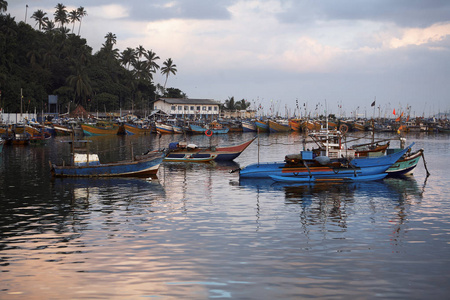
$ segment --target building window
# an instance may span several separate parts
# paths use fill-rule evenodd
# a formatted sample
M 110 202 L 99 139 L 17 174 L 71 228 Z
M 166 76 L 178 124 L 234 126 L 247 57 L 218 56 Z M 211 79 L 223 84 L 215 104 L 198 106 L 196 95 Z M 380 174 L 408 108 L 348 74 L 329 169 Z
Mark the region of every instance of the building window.
M 206 111 L 206 106 L 203 106 L 202 109 L 204 111 Z
M 184 110 L 188 111 L 186 110 L 188 110 L 188 106 L 184 106 Z
M 200 106 L 197 106 L 197 111 L 200 111 Z
M 218 109 L 218 107 L 216 105 L 214 108 L 214 111 L 217 111 Z
M 190 106 L 190 110 L 193 111 L 194 111 L 194 106 Z
M 208 108 L 208 111 L 212 111 L 212 107 L 210 105 Z
M 171 110 L 175 111 L 176 110 L 176 106 L 171 106 Z
M 182 106 L 178 106 L 178 110 L 182 110 L 183 107 Z

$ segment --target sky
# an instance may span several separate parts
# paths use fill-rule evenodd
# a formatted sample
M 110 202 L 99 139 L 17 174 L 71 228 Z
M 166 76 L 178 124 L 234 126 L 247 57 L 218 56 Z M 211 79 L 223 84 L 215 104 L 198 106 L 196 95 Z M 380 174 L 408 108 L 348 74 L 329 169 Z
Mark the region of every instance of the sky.
M 436 113 L 450 112 L 450 1 L 446 0 L 246 0 L 150 0 L 75 0 L 62 2 L 43 0 L 9 0 L 7 11 L 19 21 L 25 21 L 34 27 L 37 22 L 29 17 L 40 8 L 52 19 L 57 3 L 63 3 L 69 12 L 83 5 L 88 15 L 83 18 L 80 33 L 95 54 L 101 47 L 110 31 L 118 37 L 116 47 L 121 51 L 128 47 L 135 48 L 141 45 L 146 49 L 154 52 L 161 58 L 157 62 L 161 67 L 166 59 L 171 58 L 178 69 L 176 75 L 169 76 L 167 86 L 179 89 L 194 99 L 212 99 L 223 102 L 233 96 L 236 101 L 244 99 L 252 103 L 252 108 L 261 107 L 261 112 L 285 116 L 331 113 L 347 117 L 393 116 L 393 110 L 409 112 L 411 116 L 429 116 Z M 154 75 L 154 83 L 164 84 L 165 77 L 158 73 Z

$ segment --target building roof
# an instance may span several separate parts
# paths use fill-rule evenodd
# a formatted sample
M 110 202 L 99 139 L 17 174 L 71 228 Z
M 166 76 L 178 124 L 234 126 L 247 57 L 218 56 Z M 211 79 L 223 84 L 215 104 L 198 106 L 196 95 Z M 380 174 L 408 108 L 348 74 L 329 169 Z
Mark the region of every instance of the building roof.
M 169 104 L 173 104 L 190 105 L 218 105 L 221 104 L 217 101 L 210 99 L 198 99 L 178 98 L 160 98 L 157 100 L 163 101 Z

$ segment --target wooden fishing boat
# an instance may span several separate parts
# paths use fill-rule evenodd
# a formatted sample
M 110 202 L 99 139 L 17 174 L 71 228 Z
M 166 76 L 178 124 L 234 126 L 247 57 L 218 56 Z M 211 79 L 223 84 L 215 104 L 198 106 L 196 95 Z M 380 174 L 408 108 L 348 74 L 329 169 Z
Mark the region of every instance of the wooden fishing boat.
M 381 155 L 385 153 L 390 144 L 389 142 L 388 142 L 384 144 L 374 143 L 370 143 L 358 145 L 354 145 L 350 148 L 356 150 L 356 155 L 360 157 L 365 157 L 370 156 Z
M 243 132 L 256 132 L 257 130 L 257 128 L 254 122 L 250 121 L 242 121 L 242 128 Z
M 295 132 L 301 131 L 302 127 L 301 124 L 302 126 L 302 120 L 300 119 L 291 119 L 289 120 L 289 124 L 290 126 L 292 131 L 297 131 Z
M 50 164 L 51 168 L 51 174 L 56 177 L 147 177 L 156 174 L 163 159 L 164 155 L 162 152 L 153 151 L 145 154 L 144 155 L 134 156 L 132 160 L 126 160 L 118 162 L 106 163 L 104 164 L 100 162 L 97 154 L 90 154 L 86 147 L 75 148 L 74 144 L 77 143 L 86 144 L 91 141 L 82 140 L 71 142 L 72 148 L 72 160 L 70 165 L 62 164 L 63 165 Z M 75 151 L 77 151 L 83 152 L 81 153 Z
M 231 161 L 238 157 L 255 139 L 255 137 L 250 140 L 238 145 L 221 147 L 212 146 L 210 147 L 199 147 L 193 144 L 188 144 L 184 142 L 173 143 L 169 144 L 169 149 L 164 161 L 173 161 L 177 159 L 184 159 L 189 158 L 191 162 L 193 158 L 200 159 L 207 159 L 211 158 L 215 161 Z
M 198 125 L 192 124 L 190 124 L 190 129 L 192 133 L 197 134 L 206 134 L 208 130 L 209 131 L 213 134 L 225 134 L 229 132 L 229 128 L 219 128 L 221 129 L 215 128 L 206 128 Z
M 136 124 L 126 123 L 125 122 L 124 127 L 125 131 L 127 135 L 141 135 L 150 134 L 152 131 L 152 127 L 150 126 L 145 126 Z
M 161 134 L 172 134 L 174 133 L 172 125 L 164 123 L 158 122 L 155 124 L 156 130 L 157 132 Z
M 272 176 L 294 177 L 285 180 L 297 181 L 300 182 L 318 180 L 359 180 L 358 176 L 374 176 L 372 177 L 363 177 L 362 180 L 376 180 L 373 178 L 382 178 L 388 174 L 384 172 L 389 168 L 414 145 L 412 143 L 410 146 L 398 152 L 389 155 L 377 157 L 355 157 L 355 150 L 344 149 L 340 150 L 328 150 L 336 152 L 333 159 L 326 155 L 330 152 L 322 152 L 320 156 L 314 156 L 313 151 L 303 151 L 299 154 L 286 155 L 284 162 L 277 162 L 257 163 L 249 165 L 238 171 L 241 178 L 270 178 L 280 180 L 279 178 Z
M 321 127 L 321 124 L 318 122 L 311 121 L 307 120 L 308 121 L 304 121 L 301 126 L 303 131 L 320 131 Z
M 269 127 L 268 122 L 261 120 L 255 120 L 255 124 L 257 128 L 258 132 L 269 132 Z
M 66 135 L 70 135 L 74 133 L 74 129 L 71 127 L 57 124 L 53 124 L 53 127 L 55 131 L 56 135 L 60 135 L 62 136 Z
M 274 133 L 283 132 L 287 132 L 291 131 L 291 128 L 288 122 L 289 121 L 279 120 L 275 121 L 273 120 L 269 120 L 268 122 L 269 128 L 269 132 Z
M 419 150 L 412 153 L 409 151 L 406 153 L 389 168 L 386 172 L 389 177 L 401 176 L 408 175 L 412 175 L 421 157 L 423 157 L 423 149 L 419 149 Z M 392 151 L 399 151 L 402 149 L 388 149 L 388 154 Z
M 125 133 L 123 126 L 121 126 L 117 124 L 115 124 L 100 126 L 85 124 L 81 124 L 81 127 L 83 131 L 84 135 L 89 136 L 113 135 L 122 134 L 120 133 Z

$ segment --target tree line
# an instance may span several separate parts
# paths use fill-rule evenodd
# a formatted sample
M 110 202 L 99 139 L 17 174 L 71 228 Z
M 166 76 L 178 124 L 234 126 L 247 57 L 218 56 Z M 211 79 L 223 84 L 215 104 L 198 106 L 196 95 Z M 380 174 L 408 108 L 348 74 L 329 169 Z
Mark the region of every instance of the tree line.
M 18 22 L 7 13 L 7 1 L 0 0 L 0 107 L 7 112 L 20 112 L 22 103 L 26 110 L 46 110 L 48 95 L 57 95 L 60 107 L 59 112 L 64 112 L 80 104 L 92 111 L 112 111 L 122 109 L 126 110 L 131 109 L 145 111 L 150 109 L 153 101 L 162 96 L 180 98 L 188 96 L 177 88 L 166 88 L 168 77 L 177 73 L 177 67 L 171 58 L 166 59 L 161 66 L 157 62 L 161 59 L 156 53 L 141 46 L 134 48 L 129 47 L 121 52 L 115 47 L 117 36 L 110 32 L 105 35 L 105 41 L 99 51 L 93 54 L 93 50 L 80 35 L 82 21 L 88 12 L 82 7 L 69 12 L 61 2 L 56 5 L 53 21 L 41 10 L 35 11 L 30 17 L 36 21 L 37 30 L 25 22 Z M 152 75 L 159 71 L 166 78 L 163 86 L 154 83 Z M 77 34 L 74 33 L 76 22 L 79 22 Z M 71 29 L 66 26 L 72 24 Z

